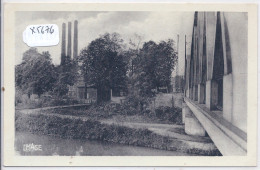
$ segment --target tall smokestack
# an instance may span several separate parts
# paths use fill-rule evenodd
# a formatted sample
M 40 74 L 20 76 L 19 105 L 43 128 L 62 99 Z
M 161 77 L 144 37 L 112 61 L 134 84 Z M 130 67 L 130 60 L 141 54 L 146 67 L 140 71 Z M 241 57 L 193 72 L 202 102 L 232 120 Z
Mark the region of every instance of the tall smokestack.
M 73 58 L 76 58 L 78 54 L 78 22 L 76 19 L 74 22 L 74 37 L 73 52 Z
M 72 54 L 71 49 L 71 22 L 68 22 L 68 40 L 67 53 L 68 58 L 71 58 L 71 52 Z
M 61 66 L 63 64 L 65 59 L 66 53 L 66 25 L 64 22 L 62 25 L 62 38 L 61 53 Z

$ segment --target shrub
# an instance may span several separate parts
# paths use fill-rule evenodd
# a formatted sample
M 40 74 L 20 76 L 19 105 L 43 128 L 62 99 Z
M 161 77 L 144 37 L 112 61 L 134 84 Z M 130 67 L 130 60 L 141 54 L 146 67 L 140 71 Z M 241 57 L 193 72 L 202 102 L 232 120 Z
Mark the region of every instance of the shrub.
M 107 103 L 106 105 L 105 103 L 104 110 L 104 111 L 108 113 L 109 115 L 114 114 L 121 113 L 123 109 L 121 104 L 115 103 Z
M 143 97 L 135 95 L 130 95 L 129 97 L 128 95 L 125 101 L 122 106 L 123 110 L 125 114 L 130 115 L 142 114 L 146 112 L 147 112 L 149 104 L 150 104 L 150 100 L 152 99 L 144 97 Z
M 164 120 L 171 122 L 179 124 L 182 122 L 182 114 L 181 109 L 174 107 L 165 106 L 161 106 L 155 109 L 155 113 L 156 117 L 160 119 L 161 120 L 166 121 Z

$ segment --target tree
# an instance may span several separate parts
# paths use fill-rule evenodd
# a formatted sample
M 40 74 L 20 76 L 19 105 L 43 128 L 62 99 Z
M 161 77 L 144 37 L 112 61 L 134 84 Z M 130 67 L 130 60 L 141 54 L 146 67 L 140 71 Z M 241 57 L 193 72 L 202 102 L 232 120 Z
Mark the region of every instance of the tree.
M 149 97 L 153 96 L 153 94 L 152 89 L 156 88 L 155 70 L 156 62 L 156 43 L 152 41 L 150 41 L 144 43 L 142 49 L 140 50 L 140 54 L 134 61 L 134 62 L 137 66 L 135 71 L 137 75 L 136 78 L 137 80 L 135 84 L 138 90 L 138 94 L 141 96 L 145 97 Z
M 26 51 L 23 55 L 22 63 L 16 66 L 15 69 L 15 78 L 16 86 L 20 88 L 26 93 L 27 93 L 29 98 L 31 94 L 36 94 L 39 96 L 45 92 L 52 90 L 55 80 L 55 75 L 54 66 L 51 59 L 49 52 L 43 52 L 42 54 L 38 52 L 36 48 L 30 48 L 30 49 Z
M 171 79 L 171 74 L 173 70 L 174 65 L 177 58 L 176 52 L 174 51 L 173 44 L 173 40 L 162 41 L 158 44 L 152 41 L 146 42 L 143 45 L 138 56 L 133 61 L 136 67 L 135 72 L 135 86 L 138 90 L 138 95 L 145 97 L 150 97 L 154 95 L 153 89 L 157 89 L 160 87 L 170 87 Z
M 177 60 L 177 54 L 174 49 L 173 46 L 173 40 L 168 39 L 170 40 L 166 41 L 162 41 L 158 44 L 157 48 L 156 57 L 157 63 L 155 69 L 156 88 L 163 87 L 170 87 L 171 81 L 171 75 L 175 64 Z
M 94 40 L 85 48 L 81 51 L 79 60 L 82 64 L 82 68 L 84 75 L 86 83 L 93 85 L 97 88 L 97 102 L 100 103 L 105 101 L 109 101 L 111 98 L 110 93 L 110 89 L 124 89 L 126 86 L 126 64 L 122 55 L 122 47 L 123 41 L 117 33 L 109 34 L 107 33 Z
M 78 77 L 77 68 L 77 64 L 75 60 L 71 60 L 69 57 L 65 56 L 64 58 L 65 58 L 64 62 L 59 66 L 56 67 L 57 77 L 57 81 L 56 81 L 54 90 L 53 90 L 55 95 L 59 96 L 59 97 L 67 95 L 69 90 L 69 86 L 73 86 L 76 81 L 77 75 Z

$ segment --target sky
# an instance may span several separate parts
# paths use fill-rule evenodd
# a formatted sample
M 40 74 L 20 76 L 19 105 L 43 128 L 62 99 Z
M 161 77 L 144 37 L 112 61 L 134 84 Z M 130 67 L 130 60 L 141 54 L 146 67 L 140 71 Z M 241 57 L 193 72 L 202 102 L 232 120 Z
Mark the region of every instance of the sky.
M 22 41 L 22 33 L 28 25 L 43 24 L 57 24 L 59 28 L 60 38 L 60 42 L 57 46 L 43 47 L 37 47 L 39 52 L 46 51 L 50 52 L 53 63 L 56 65 L 60 64 L 61 48 L 61 29 L 62 23 L 65 23 L 72 22 L 72 48 L 73 46 L 73 27 L 74 20 L 78 20 L 78 52 L 80 53 L 81 49 L 88 46 L 91 41 L 106 33 L 111 33 L 115 32 L 119 33 L 126 43 L 136 34 L 141 36 L 143 42 L 151 40 L 158 42 L 162 40 L 172 39 L 177 43 L 177 35 L 179 35 L 179 49 L 178 74 L 183 76 L 184 70 L 184 51 L 185 43 L 184 38 L 187 34 L 187 44 L 189 45 L 191 41 L 193 20 L 194 12 L 166 12 L 160 11 L 152 12 L 146 11 L 142 12 L 136 11 L 129 11 L 119 12 L 115 11 L 111 12 L 103 11 L 95 11 L 65 12 L 59 11 L 57 12 L 51 11 L 33 12 L 21 11 L 16 13 L 16 24 L 17 28 L 15 46 L 16 44 L 15 58 L 16 64 L 21 64 L 23 53 L 30 48 Z M 189 53 L 189 47 L 187 47 L 187 53 Z M 67 32 L 66 37 L 67 39 Z

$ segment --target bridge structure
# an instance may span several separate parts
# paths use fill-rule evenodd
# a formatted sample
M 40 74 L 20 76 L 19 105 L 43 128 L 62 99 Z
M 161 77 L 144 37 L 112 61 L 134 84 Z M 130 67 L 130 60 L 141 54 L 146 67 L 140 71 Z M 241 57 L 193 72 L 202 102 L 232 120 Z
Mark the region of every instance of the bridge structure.
M 194 12 L 194 18 L 191 47 L 191 51 L 190 55 L 185 55 L 185 80 L 184 101 L 182 106 L 183 122 L 185 125 L 185 133 L 193 135 L 202 136 L 209 135 L 220 152 L 224 155 L 234 156 L 247 154 L 247 69 L 248 47 L 248 34 L 247 23 L 248 21 L 246 13 L 214 12 Z

